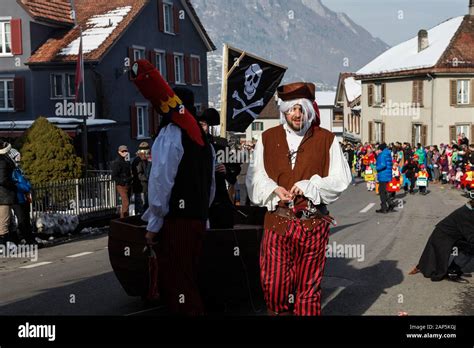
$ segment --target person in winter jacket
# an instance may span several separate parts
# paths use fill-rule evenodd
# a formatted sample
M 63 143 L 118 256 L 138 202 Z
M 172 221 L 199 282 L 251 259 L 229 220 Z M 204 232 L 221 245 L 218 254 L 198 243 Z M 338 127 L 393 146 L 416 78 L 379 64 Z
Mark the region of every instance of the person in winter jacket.
M 21 155 L 17 150 L 12 148 L 9 153 L 9 155 L 14 162 L 16 166 L 13 173 L 13 177 L 16 187 L 16 197 L 15 204 L 12 205 L 12 208 L 18 221 L 18 235 L 12 235 L 10 239 L 14 243 L 18 244 L 23 237 L 27 244 L 37 244 L 33 235 L 30 216 L 31 184 L 24 174 L 20 167 Z
M 410 194 L 414 194 L 414 187 L 416 182 L 415 179 L 415 174 L 419 171 L 418 162 L 415 155 L 415 158 L 410 158 L 407 162 L 402 169 L 402 172 L 410 182 L 410 188 L 409 190 Z M 406 192 L 408 189 L 408 184 L 405 180 L 404 184 Z
M 9 231 L 9 227 L 11 215 L 10 210 L 15 201 L 16 189 L 13 179 L 13 172 L 15 168 L 15 164 L 8 154 L 11 149 L 11 145 L 8 143 L 0 140 L 0 252 L 2 252 L 7 241 L 6 238 Z
M 129 154 L 127 146 L 121 145 L 118 149 L 118 156 L 112 164 L 112 179 L 115 181 L 117 190 L 120 196 L 122 201 L 122 205 L 120 217 L 123 218 L 128 216 L 129 212 L 130 186 L 132 182 L 131 168 L 130 163 L 125 159 Z
M 379 184 L 379 190 L 381 202 L 381 208 L 375 212 L 379 213 L 388 213 L 391 201 L 389 202 L 387 190 L 386 186 L 392 179 L 392 161 L 391 151 L 387 147 L 385 143 L 379 144 L 378 153 L 376 163 L 377 177 Z

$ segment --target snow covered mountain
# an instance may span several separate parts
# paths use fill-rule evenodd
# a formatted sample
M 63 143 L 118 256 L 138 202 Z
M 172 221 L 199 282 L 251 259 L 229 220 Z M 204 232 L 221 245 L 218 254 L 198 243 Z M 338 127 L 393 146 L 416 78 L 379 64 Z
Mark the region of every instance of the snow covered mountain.
M 339 71 L 356 71 L 387 49 L 388 45 L 379 39 L 374 37 L 362 27 L 353 22 L 346 14 L 332 12 L 318 0 L 191 0 L 205 27 L 218 49 L 208 56 L 209 82 L 209 92 L 211 103 L 217 106 L 220 98 L 222 43 L 227 43 L 232 46 L 248 51 L 288 67 L 284 82 L 300 80 L 316 82 L 320 89 L 333 89 L 337 82 Z

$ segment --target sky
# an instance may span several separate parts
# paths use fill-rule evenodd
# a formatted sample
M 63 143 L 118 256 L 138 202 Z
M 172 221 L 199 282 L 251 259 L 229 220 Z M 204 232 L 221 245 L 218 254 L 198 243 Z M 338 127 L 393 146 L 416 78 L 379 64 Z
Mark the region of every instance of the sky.
M 370 32 L 374 37 L 378 37 L 391 46 L 395 45 L 416 36 L 420 29 L 429 29 L 450 18 L 467 14 L 469 5 L 469 0 L 322 0 L 323 4 L 330 9 L 337 12 L 344 12 L 356 23 L 360 25 Z

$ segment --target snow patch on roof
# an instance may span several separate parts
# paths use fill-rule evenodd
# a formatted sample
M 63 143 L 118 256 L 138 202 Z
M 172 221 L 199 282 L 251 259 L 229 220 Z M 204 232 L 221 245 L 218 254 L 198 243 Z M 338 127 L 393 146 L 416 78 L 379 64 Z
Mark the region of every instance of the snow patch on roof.
M 335 102 L 336 92 L 332 91 L 317 91 L 315 94 L 316 101 L 319 107 L 320 106 L 334 106 Z
M 360 80 L 355 80 L 355 78 L 353 77 L 349 77 L 344 80 L 344 86 L 347 99 L 349 103 L 353 102 L 356 99 L 362 94 L 362 85 Z
M 418 36 L 411 39 L 391 48 L 376 58 L 358 71 L 356 73 L 362 75 L 369 74 L 377 74 L 402 71 L 407 70 L 427 68 L 433 67 L 438 61 L 447 48 L 453 37 L 464 19 L 464 15 L 446 21 L 433 28 L 428 31 L 429 47 L 418 53 Z
M 130 6 L 122 7 L 106 12 L 107 13 L 91 17 L 87 22 L 87 29 L 84 30 L 82 34 L 83 40 L 83 54 L 88 53 L 100 47 L 100 46 L 112 33 L 133 7 Z M 60 51 L 59 55 L 77 55 L 79 50 L 80 38 L 77 38 Z

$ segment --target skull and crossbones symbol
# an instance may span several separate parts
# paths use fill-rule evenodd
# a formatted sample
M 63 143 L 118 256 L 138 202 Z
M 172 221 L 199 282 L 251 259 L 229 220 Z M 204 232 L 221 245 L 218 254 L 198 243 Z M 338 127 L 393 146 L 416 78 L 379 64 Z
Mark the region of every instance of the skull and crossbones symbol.
M 263 72 L 261 68 L 258 64 L 253 64 L 245 71 L 244 94 L 249 102 L 255 95 Z M 260 99 L 248 105 L 246 103 L 240 96 L 236 89 L 233 93 L 232 97 L 243 105 L 241 109 L 233 109 L 233 118 L 242 113 L 245 112 L 249 113 L 253 118 L 257 118 L 259 116 L 254 112 L 251 109 L 258 107 L 263 106 L 263 98 Z

